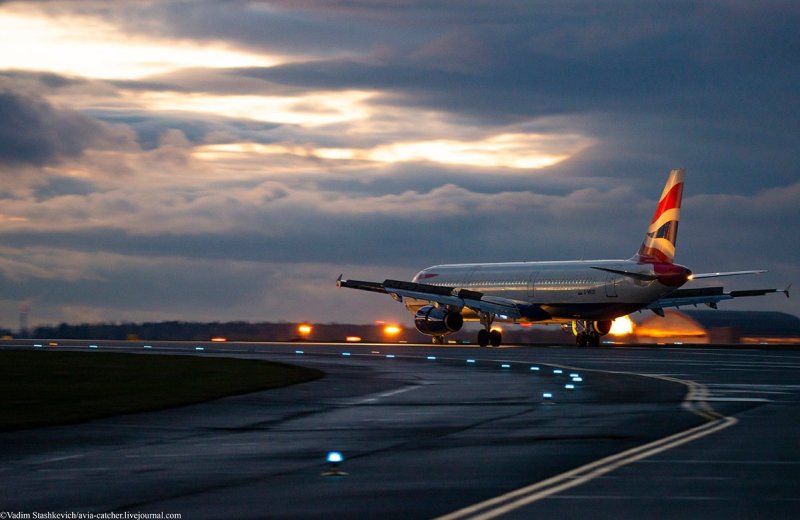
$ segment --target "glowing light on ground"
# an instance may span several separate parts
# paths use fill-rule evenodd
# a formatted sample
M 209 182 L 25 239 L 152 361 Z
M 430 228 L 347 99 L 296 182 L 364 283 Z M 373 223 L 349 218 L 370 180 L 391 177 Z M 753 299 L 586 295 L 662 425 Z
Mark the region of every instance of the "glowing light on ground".
M 5 9 L 0 15 L 0 69 L 37 70 L 95 78 L 134 79 L 190 67 L 221 68 L 260 66 L 273 66 L 282 62 L 278 58 L 239 51 L 219 45 L 200 44 L 196 42 L 163 40 L 127 35 L 114 25 L 95 18 L 76 16 L 51 18 L 38 13 L 32 9 Z
M 616 336 L 622 336 L 629 335 L 633 333 L 634 323 L 629 316 L 623 316 L 613 320 L 611 328 L 609 334 Z
M 305 336 L 310 335 L 313 329 L 312 325 L 306 324 L 299 324 L 297 328 L 297 332 L 301 335 Z
M 386 325 L 383 329 L 384 333 L 391 336 L 399 334 L 402 330 L 399 326 L 395 325 Z

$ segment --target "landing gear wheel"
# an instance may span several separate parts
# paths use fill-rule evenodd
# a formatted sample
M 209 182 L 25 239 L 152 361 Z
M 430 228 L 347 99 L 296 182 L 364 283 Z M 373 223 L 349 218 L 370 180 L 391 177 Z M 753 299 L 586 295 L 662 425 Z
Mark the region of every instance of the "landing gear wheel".
M 444 344 L 445 340 L 444 336 L 433 336 L 432 339 L 432 343 L 435 344 Z
M 489 342 L 493 347 L 497 347 L 501 344 L 502 340 L 502 335 L 499 331 L 495 330 L 491 330 L 489 333 Z
M 589 333 L 588 342 L 589 346 L 594 347 L 599 347 L 600 343 L 600 335 L 598 332 L 594 331 L 594 332 Z
M 477 340 L 480 347 L 485 347 L 489 344 L 490 340 L 489 332 L 485 329 L 481 329 L 478 333 L 478 340 Z
M 588 346 L 589 341 L 588 334 L 585 332 L 581 332 L 576 335 L 576 343 L 578 347 L 584 348 Z

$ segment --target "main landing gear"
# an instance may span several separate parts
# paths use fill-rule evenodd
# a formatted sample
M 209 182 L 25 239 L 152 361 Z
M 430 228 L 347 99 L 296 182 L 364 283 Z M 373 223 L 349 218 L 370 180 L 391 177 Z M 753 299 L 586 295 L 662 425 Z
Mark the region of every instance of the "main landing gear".
M 502 335 L 500 331 L 490 329 L 495 317 L 493 314 L 485 313 L 480 313 L 480 323 L 485 327 L 478 332 L 478 342 L 479 346 L 484 347 L 490 345 L 493 347 L 498 347 L 502 342 Z
M 600 342 L 600 336 L 598 332 L 594 331 L 586 331 L 576 334 L 576 344 L 580 347 L 586 347 L 588 346 L 595 347 L 599 346 Z
M 593 322 L 587 321 L 573 321 L 571 329 L 576 341 L 576 345 L 580 347 L 598 347 L 600 344 L 600 338 L 609 332 L 611 325 L 611 321 L 597 321 Z

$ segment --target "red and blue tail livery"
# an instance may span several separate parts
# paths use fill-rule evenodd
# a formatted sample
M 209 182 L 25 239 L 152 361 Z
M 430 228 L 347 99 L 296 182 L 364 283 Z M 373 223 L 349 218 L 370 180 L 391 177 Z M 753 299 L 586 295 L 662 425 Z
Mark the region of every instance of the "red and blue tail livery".
M 670 263 L 674 261 L 682 195 L 683 190 L 685 169 L 675 169 L 670 172 L 668 180 L 665 186 L 643 242 L 638 252 L 639 260 L 645 262 L 659 262 Z

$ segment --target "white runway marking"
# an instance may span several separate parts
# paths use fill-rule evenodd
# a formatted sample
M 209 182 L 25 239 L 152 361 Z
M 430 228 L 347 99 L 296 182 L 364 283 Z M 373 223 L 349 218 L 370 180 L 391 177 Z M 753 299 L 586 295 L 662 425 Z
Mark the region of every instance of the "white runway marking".
M 394 390 L 394 391 L 387 392 L 377 395 L 377 397 L 372 397 L 364 399 L 357 401 L 353 404 L 357 405 L 377 402 L 381 398 L 386 398 L 394 396 L 414 390 L 420 387 L 420 385 L 413 385 Z
M 77 454 L 66 456 L 57 457 L 46 459 L 33 461 L 32 464 L 47 464 L 84 457 L 89 454 L 83 453 Z
M 707 387 L 697 382 L 650 374 L 635 374 L 678 383 L 685 385 L 689 389 L 682 404 L 687 411 L 709 419 L 707 423 L 652 442 L 593 462 L 550 478 L 473 505 L 437 518 L 436 520 L 457 520 L 469 518 L 471 520 L 487 520 L 498 517 L 563 491 L 576 487 L 628 465 L 720 431 L 736 424 L 739 420 L 716 413 L 707 402 L 709 391 Z M 563 367 L 571 370 L 577 367 Z
M 717 432 L 736 424 L 739 420 L 729 417 L 725 417 L 656 441 L 594 462 L 539 482 L 440 517 L 436 520 L 452 520 L 468 518 L 472 520 L 486 520 L 498 517 L 552 495 L 580 485 L 627 465 Z

